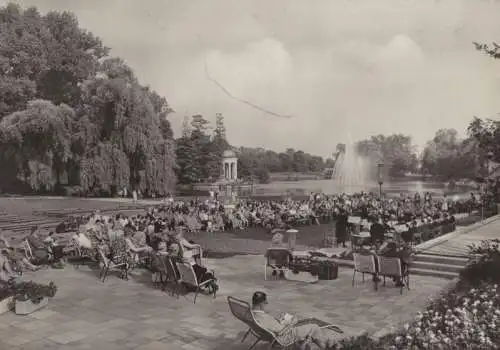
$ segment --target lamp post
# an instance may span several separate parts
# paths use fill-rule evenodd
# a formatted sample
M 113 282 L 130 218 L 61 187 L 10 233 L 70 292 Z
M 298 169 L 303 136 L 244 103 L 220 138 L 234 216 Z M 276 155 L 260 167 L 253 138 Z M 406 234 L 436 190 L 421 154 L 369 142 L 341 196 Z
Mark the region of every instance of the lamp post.
M 491 171 L 491 162 L 494 156 L 493 151 L 492 153 L 491 151 L 487 153 L 486 158 L 486 167 L 485 180 L 482 187 L 481 200 L 481 216 L 482 222 L 484 219 L 484 210 L 485 204 L 490 204 L 485 202 L 487 198 L 486 198 L 489 193 L 491 189 L 490 181 Z
M 381 198 L 382 196 L 382 186 L 384 181 L 383 180 L 383 171 L 384 165 L 382 161 L 379 161 L 377 165 L 377 178 L 379 186 L 379 194 Z

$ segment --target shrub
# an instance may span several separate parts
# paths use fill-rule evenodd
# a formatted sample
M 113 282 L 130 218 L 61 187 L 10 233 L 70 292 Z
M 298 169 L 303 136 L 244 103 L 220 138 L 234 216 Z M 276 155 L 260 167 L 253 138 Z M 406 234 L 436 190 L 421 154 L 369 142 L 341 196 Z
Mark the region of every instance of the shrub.
M 399 331 L 388 335 L 378 340 L 373 340 L 366 335 L 341 341 L 330 350 L 355 350 L 359 349 L 378 350 L 386 349 L 403 350 L 438 349 L 498 349 L 500 345 L 500 273 L 500 240 L 489 240 L 469 247 L 469 250 L 475 257 L 460 274 L 460 284 L 437 299 L 428 306 L 424 312 L 418 314 L 413 321 L 407 324 Z
M 57 291 L 56 285 L 52 281 L 47 285 L 37 283 L 30 281 L 26 282 L 21 282 L 17 284 L 11 284 L 8 288 L 16 301 L 25 301 L 29 300 L 36 304 L 40 303 L 43 298 L 50 298 L 54 297 Z
M 469 246 L 469 253 L 475 257 L 460 273 L 460 278 L 462 283 L 468 284 L 473 286 L 477 286 L 483 283 L 500 283 L 500 240 L 495 239 L 493 240 L 487 240 L 483 241 L 478 245 L 473 245 Z

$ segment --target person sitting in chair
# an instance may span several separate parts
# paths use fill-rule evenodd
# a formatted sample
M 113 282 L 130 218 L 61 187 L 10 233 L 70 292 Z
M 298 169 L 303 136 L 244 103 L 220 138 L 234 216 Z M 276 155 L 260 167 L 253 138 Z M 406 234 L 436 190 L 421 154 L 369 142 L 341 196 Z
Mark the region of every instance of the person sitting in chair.
M 209 280 L 213 280 L 213 283 L 209 283 L 205 286 L 215 292 L 219 289 L 216 282 L 217 280 L 212 272 L 211 272 L 205 267 L 198 263 L 192 263 L 191 259 L 182 257 L 179 245 L 176 243 L 172 243 L 168 248 L 168 255 L 172 258 L 174 262 L 177 262 L 191 265 L 193 269 L 196 276 L 198 282 L 202 283 Z M 175 266 L 177 275 L 179 275 L 179 272 Z
M 180 226 L 175 237 L 173 241 L 178 244 L 180 251 L 184 253 L 183 258 L 187 259 L 191 259 L 197 264 L 201 264 L 201 245 L 197 244 L 192 241 L 188 241 L 184 236 L 185 226 Z
M 252 301 L 252 314 L 254 319 L 258 325 L 278 336 L 287 328 L 290 328 L 293 335 L 297 342 L 302 342 L 310 339 L 314 343 L 322 349 L 333 346 L 335 344 L 336 340 L 331 330 L 321 328 L 315 323 L 300 322 L 299 318 L 285 313 L 280 319 L 277 319 L 268 313 L 266 309 L 267 309 L 268 302 L 266 293 L 258 291 L 253 294 Z
M 3 283 L 8 283 L 12 281 L 12 280 L 16 278 L 15 272 L 14 272 L 12 267 L 10 264 L 9 259 L 5 256 L 4 252 L 0 252 L 0 282 Z
M 52 252 L 51 247 L 45 244 L 43 240 L 39 236 L 39 227 L 32 227 L 30 235 L 26 239 L 32 251 L 34 258 L 44 263 L 57 261 L 63 256 L 54 256 Z
M 273 236 L 271 246 L 266 252 L 265 255 L 266 258 L 273 261 L 273 265 L 280 269 L 287 266 L 288 262 L 292 259 L 292 255 L 288 248 L 283 241 L 283 234 L 278 232 Z M 277 270 L 273 268 L 272 276 L 277 276 Z M 280 277 L 284 278 L 284 273 L 281 269 L 280 273 Z
M 25 267 L 29 270 L 34 271 L 38 270 L 40 267 L 32 264 L 20 251 L 11 246 L 7 239 L 2 235 L 0 235 L 0 241 L 4 242 L 5 249 L 3 249 L 4 256 L 14 265 L 21 269 L 21 272 Z
M 46 246 L 48 246 L 48 248 L 50 252 L 53 256 L 55 261 L 59 261 L 60 259 L 64 257 L 64 246 L 60 245 L 54 238 L 54 233 L 52 230 L 48 235 L 43 241 Z
M 398 249 L 396 242 L 389 242 L 381 247 L 379 253 L 381 256 L 388 257 L 395 257 L 400 259 L 401 263 L 402 273 L 404 274 L 407 270 L 410 262 L 411 256 L 410 252 L 405 249 Z M 393 279 L 397 287 L 402 287 L 404 284 L 400 277 L 394 277 Z

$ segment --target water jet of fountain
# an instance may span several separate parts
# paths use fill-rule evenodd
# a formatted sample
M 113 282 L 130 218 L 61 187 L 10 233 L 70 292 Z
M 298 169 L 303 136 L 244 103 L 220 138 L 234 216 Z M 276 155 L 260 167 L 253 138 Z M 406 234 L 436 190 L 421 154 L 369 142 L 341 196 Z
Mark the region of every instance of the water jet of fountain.
M 368 158 L 360 156 L 356 150 L 356 146 L 349 134 L 348 141 L 345 145 L 345 149 L 339 152 L 333 169 L 332 178 L 333 191 L 336 193 L 344 193 L 351 194 L 356 192 L 367 191 L 373 186 L 373 184 L 370 178 L 370 161 Z

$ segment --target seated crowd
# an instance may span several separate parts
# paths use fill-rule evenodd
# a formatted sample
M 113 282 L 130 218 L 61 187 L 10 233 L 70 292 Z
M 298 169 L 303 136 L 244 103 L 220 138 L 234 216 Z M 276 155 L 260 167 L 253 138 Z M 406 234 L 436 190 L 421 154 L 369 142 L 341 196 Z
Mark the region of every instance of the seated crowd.
M 210 231 L 240 230 L 249 227 L 263 227 L 268 228 L 283 227 L 287 225 L 296 226 L 332 221 L 344 213 L 368 219 L 376 216 L 408 222 L 416 218 L 427 220 L 448 214 L 465 213 L 477 209 L 479 201 L 472 193 L 468 200 L 453 199 L 447 198 L 433 199 L 431 194 L 427 193 L 422 197 L 417 192 L 414 196 L 401 194 L 398 198 L 390 197 L 381 199 L 377 194 L 363 192 L 351 195 L 343 194 L 334 195 L 312 194 L 305 200 L 294 200 L 290 198 L 283 200 L 259 200 L 247 199 L 238 201 L 234 206 L 228 207 L 224 206 L 222 202 L 215 199 L 207 200 L 176 201 L 172 198 L 154 209 L 154 214 L 161 217 L 168 229 L 172 230 L 179 226 L 185 226 L 189 232 Z M 55 232 L 68 232 L 75 231 L 83 222 L 83 218 L 70 218 L 57 227 Z M 149 217 L 150 213 L 144 217 L 138 218 L 141 222 Z
M 216 201 L 172 201 L 157 207 L 149 208 L 144 214 L 127 217 L 121 214 L 113 216 L 103 215 L 97 210 L 85 218 L 74 218 L 60 226 L 58 232 L 74 231 L 70 245 L 59 245 L 52 231 L 47 237 L 40 237 L 38 228 L 34 228 L 24 241 L 25 249 L 30 249 L 30 254 L 25 254 L 11 245 L 5 237 L 0 236 L 3 245 L 0 256 L 0 282 L 14 281 L 21 270 L 38 270 L 41 265 L 62 261 L 70 253 L 77 250 L 80 256 L 86 256 L 98 261 L 103 256 L 117 264 L 123 263 L 130 266 L 143 262 L 155 274 L 159 266 L 154 266 L 158 259 L 167 259 L 175 264 L 190 264 L 199 282 L 210 281 L 205 286 L 209 292 L 215 293 L 218 289 L 216 276 L 202 262 L 202 249 L 198 244 L 185 238 L 184 232 L 235 230 L 255 225 L 267 228 L 285 228 L 296 224 L 315 223 L 319 224 L 320 220 L 336 220 L 337 237 L 348 230 L 348 216 L 358 216 L 369 223 L 371 241 L 376 247 L 376 254 L 391 257 L 399 257 L 405 270 L 409 262 L 409 254 L 394 242 L 382 238 L 397 223 L 406 225 L 409 231 L 419 225 L 435 222 L 453 221 L 453 214 L 460 211 L 459 202 L 441 198 L 435 201 L 428 192 L 422 199 L 418 193 L 411 197 L 403 195 L 397 198 L 380 198 L 371 193 L 333 195 L 313 194 L 306 200 L 261 201 L 251 200 L 241 201 L 232 208 L 228 208 Z M 252 302 L 252 313 L 255 320 L 268 330 L 278 333 L 289 327 L 296 339 L 309 339 L 322 348 L 332 344 L 335 340 L 329 332 L 315 324 L 287 315 L 276 319 L 266 312 L 267 296 L 261 292 L 255 292 Z M 283 235 L 279 232 L 273 239 L 272 246 L 284 248 Z M 475 205 L 472 196 L 467 205 L 470 209 Z M 399 285 L 404 284 L 403 280 L 394 280 Z
M 398 197 L 380 197 L 376 194 L 363 192 L 351 195 L 344 194 L 334 195 L 312 194 L 306 200 L 294 200 L 290 199 L 275 201 L 242 200 L 232 207 L 228 207 L 216 200 L 205 200 L 177 201 L 172 199 L 159 206 L 149 208 L 145 214 L 128 217 L 121 215 L 110 217 L 95 212 L 89 217 L 71 218 L 57 227 L 56 232 L 76 232 L 74 240 L 81 249 L 92 250 L 97 258 L 97 246 L 110 257 L 131 257 L 138 258 L 156 251 L 163 240 L 168 248 L 171 244 L 177 244 L 183 254 L 189 254 L 196 246 L 182 238 L 181 232 L 236 230 L 251 226 L 258 226 L 270 229 L 277 228 L 285 228 L 302 224 L 336 220 L 336 233 L 338 242 L 345 244 L 349 227 L 348 216 L 357 216 L 366 222 L 374 241 L 396 224 L 405 224 L 410 231 L 423 224 L 435 222 L 453 222 L 453 214 L 466 207 L 473 208 L 478 202 L 473 194 L 467 202 L 447 198 L 433 199 L 431 194 L 427 193 L 422 197 L 417 192 L 414 196 L 402 194 Z M 28 259 L 14 249 L 4 239 L 3 258 L 11 262 L 11 266 L 35 269 L 38 262 L 48 260 L 58 262 L 70 248 L 57 245 L 52 239 L 53 233 L 43 239 L 39 238 L 36 229 L 25 239 L 32 251 L 33 256 Z
M 4 247 L 0 256 L 0 280 L 5 282 L 14 279 L 22 269 L 38 270 L 40 265 L 58 263 L 68 255 L 78 251 L 80 257 L 88 257 L 98 262 L 102 255 L 116 264 L 126 264 L 127 268 L 142 262 L 153 271 L 158 268 L 147 263 L 154 260 L 152 256 L 171 259 L 175 263 L 191 264 L 199 282 L 210 280 L 215 282 L 205 286 L 213 292 L 217 289 L 215 276 L 202 265 L 201 258 L 201 247 L 193 242 L 184 238 L 185 226 L 181 225 L 174 230 L 169 230 L 166 222 L 157 217 L 154 210 L 150 210 L 147 215 L 143 215 L 127 218 L 119 214 L 114 217 L 102 215 L 96 211 L 83 222 L 79 226 L 76 232 L 71 238 L 70 244 L 60 245 L 53 238 L 53 232 L 43 239 L 39 235 L 39 230 L 35 227 L 25 239 L 23 249 L 29 249 L 29 254 L 23 253 L 19 249 L 13 248 L 5 237 L 1 236 Z

